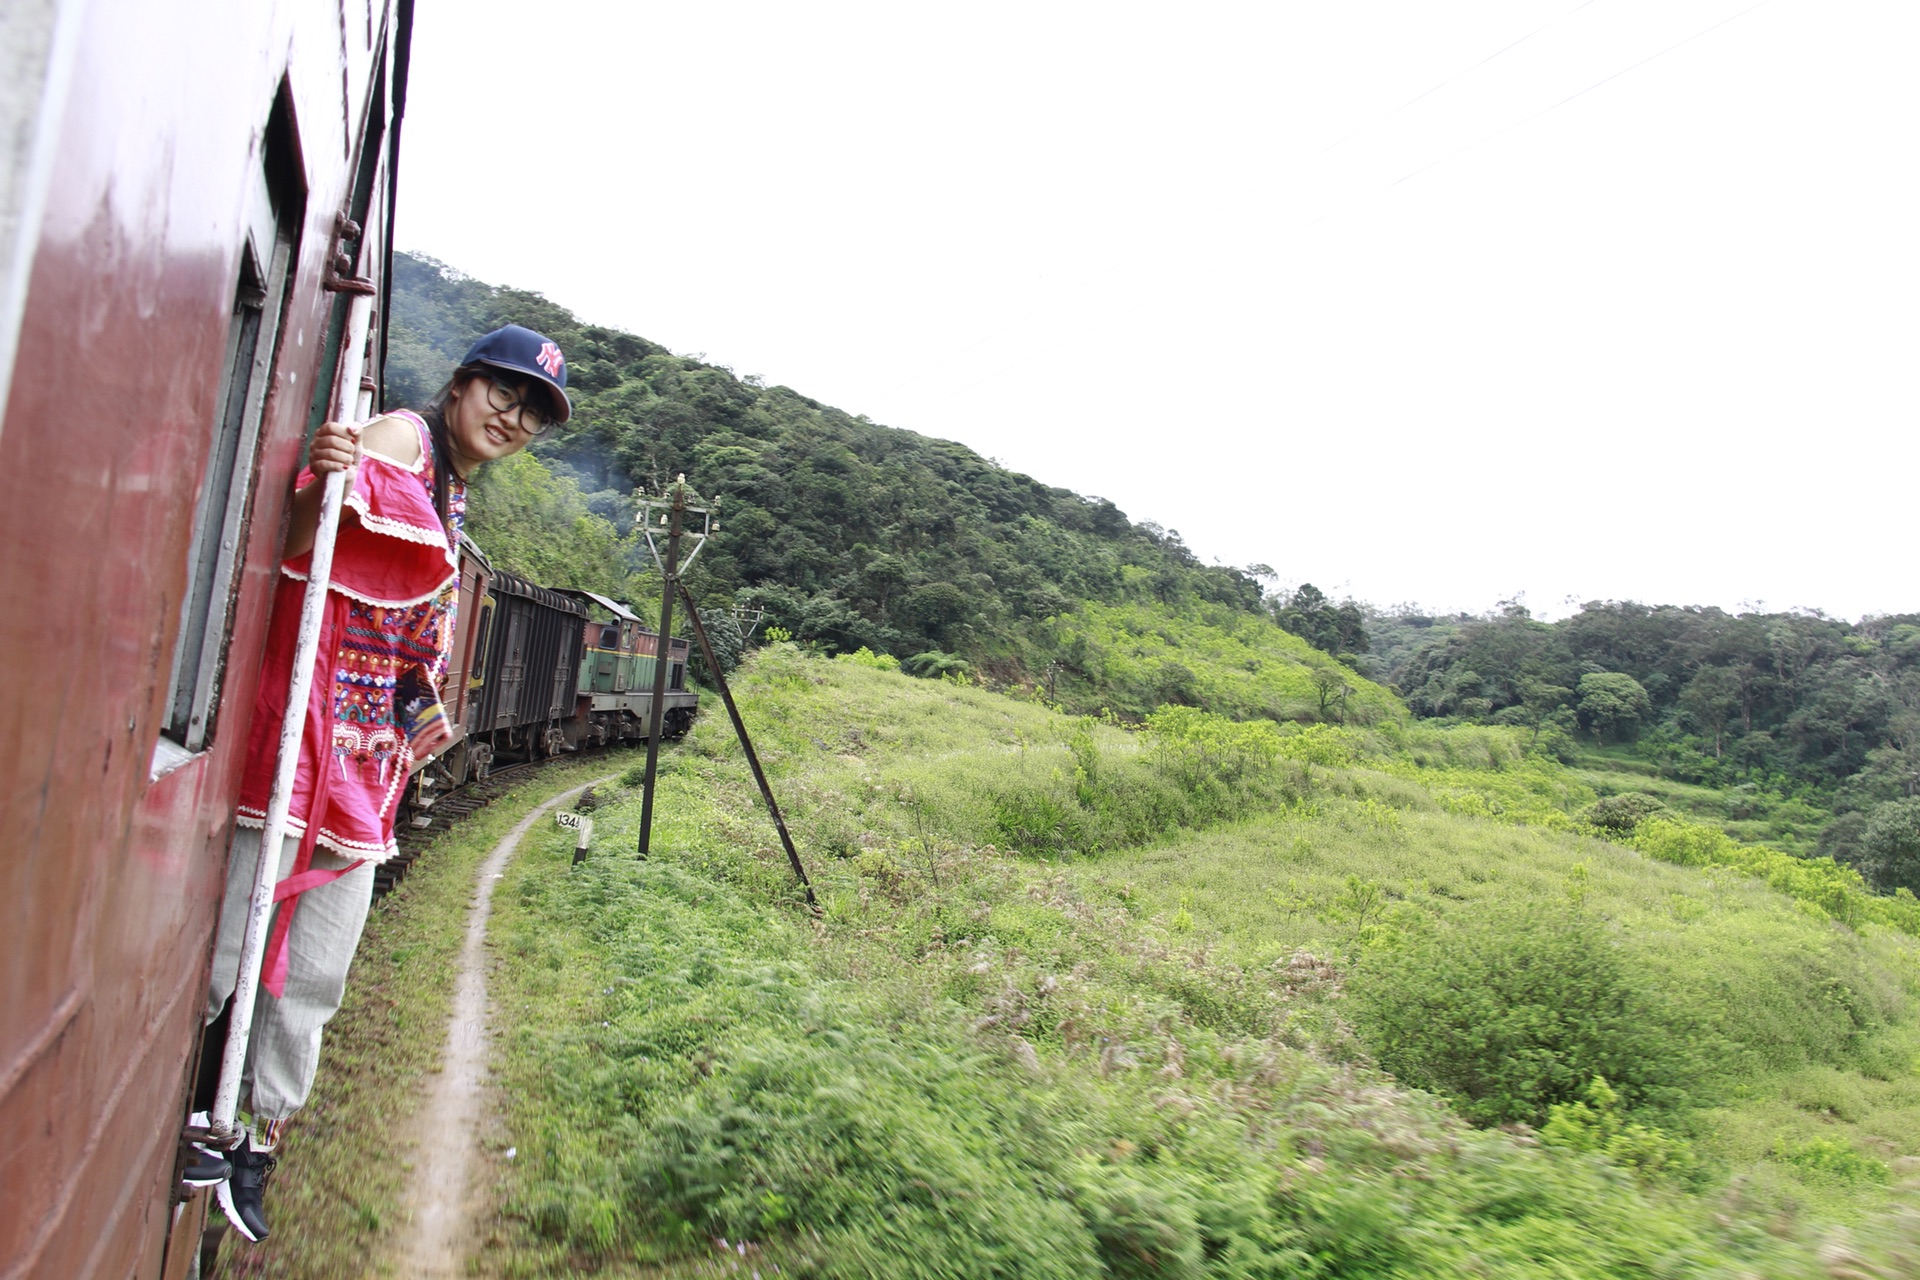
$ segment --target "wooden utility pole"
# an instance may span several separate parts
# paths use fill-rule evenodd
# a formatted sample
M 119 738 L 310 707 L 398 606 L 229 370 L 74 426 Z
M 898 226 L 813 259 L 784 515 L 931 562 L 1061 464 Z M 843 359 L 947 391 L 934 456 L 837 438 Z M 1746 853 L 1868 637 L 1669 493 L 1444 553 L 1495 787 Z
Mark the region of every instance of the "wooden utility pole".
M 709 507 L 688 506 L 685 478 L 682 474 L 662 500 L 643 500 L 637 520 L 665 578 L 656 666 L 638 852 L 643 859 L 649 854 L 659 743 L 662 732 L 667 663 L 671 653 L 671 627 L 675 594 L 681 598 L 710 675 L 726 708 L 748 764 L 809 908 L 819 915 L 819 905 L 770 784 L 736 704 L 693 597 L 684 582 L 683 574 L 719 527 L 713 516 L 718 500 Z M 679 546 L 689 514 L 701 517 L 694 548 L 684 567 L 678 563 Z M 655 542 L 653 517 L 657 511 L 668 532 L 664 554 Z M 754 626 L 764 614 L 764 608 L 752 612 Z
M 659 747 L 663 731 L 665 698 L 671 655 L 671 629 L 676 591 L 679 581 L 679 549 L 686 510 L 686 484 L 683 476 L 669 488 L 667 508 L 663 518 L 668 521 L 668 535 L 661 566 L 665 578 L 657 640 L 646 761 L 643 785 L 643 803 L 637 854 L 644 859 L 649 853 Z M 642 505 L 640 519 L 644 522 L 653 509 L 651 505 Z M 647 526 L 647 537 L 650 547 L 653 542 L 652 527 Z

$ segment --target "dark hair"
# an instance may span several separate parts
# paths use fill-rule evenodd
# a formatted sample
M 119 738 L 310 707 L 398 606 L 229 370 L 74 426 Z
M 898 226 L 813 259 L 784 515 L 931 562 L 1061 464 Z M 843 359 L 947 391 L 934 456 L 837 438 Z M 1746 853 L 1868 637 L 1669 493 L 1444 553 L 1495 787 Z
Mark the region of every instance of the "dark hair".
M 523 395 L 535 387 L 545 394 L 550 414 L 555 408 L 551 390 L 537 379 L 482 363 L 457 366 L 444 386 L 418 411 L 427 425 L 433 450 L 434 498 L 435 508 L 444 527 L 448 519 L 450 460 L 445 413 L 446 402 L 454 387 L 477 376 L 493 381 L 512 379 L 517 394 Z
M 443 527 L 448 524 L 450 480 L 452 469 L 445 414 L 445 406 L 449 395 L 455 386 L 482 372 L 479 366 L 460 366 L 454 370 L 448 381 L 420 410 L 420 415 L 426 423 L 432 448 L 433 494 L 434 505 Z

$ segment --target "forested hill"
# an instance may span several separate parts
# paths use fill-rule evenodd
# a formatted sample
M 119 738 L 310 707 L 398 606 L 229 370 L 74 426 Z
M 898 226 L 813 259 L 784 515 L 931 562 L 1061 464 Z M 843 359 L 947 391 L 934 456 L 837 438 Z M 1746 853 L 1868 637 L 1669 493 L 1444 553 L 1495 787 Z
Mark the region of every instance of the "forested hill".
M 1514 601 L 1478 618 L 1375 613 L 1366 620 L 1380 677 L 1393 681 L 1417 716 L 1522 725 L 1543 745 L 1575 744 L 1617 767 L 1640 764 L 1659 777 L 1708 789 L 1696 799 L 1723 809 L 1730 833 L 1853 862 L 1879 888 L 1920 887 L 1920 613 L 1870 617 L 1854 623 L 1805 611 L 1731 614 L 1719 609 L 1595 601 L 1558 623 L 1543 623 Z M 1686 800 L 1686 792 L 1640 780 L 1650 799 Z
M 1372 720 L 1405 713 L 1390 693 L 1274 623 L 1252 571 L 1201 563 L 1173 531 L 1130 519 L 1108 500 L 1080 495 L 1005 469 L 961 445 L 882 425 L 618 330 L 587 324 L 538 294 L 481 283 L 426 257 L 396 254 L 386 393 L 389 405 L 421 404 L 437 390 L 474 336 L 512 321 L 550 334 L 567 352 L 576 415 L 569 427 L 485 475 L 476 495 L 474 533 L 500 562 L 541 581 L 639 599 L 642 556 L 630 531 L 636 490 L 656 493 L 677 475 L 723 504 L 722 528 L 688 579 L 697 597 L 717 607 L 745 601 L 766 607 L 767 623 L 828 651 L 890 653 L 915 675 L 979 669 L 1000 685 L 1025 685 L 1072 709 L 1141 716 L 1166 703 L 1197 705 L 1241 718 Z
M 540 296 L 467 279 L 428 258 L 398 254 L 387 395 L 393 404 L 417 404 L 431 394 L 474 336 L 511 319 L 552 335 L 568 355 L 577 425 L 533 450 L 546 464 L 578 482 L 592 511 L 625 527 L 636 487 L 655 492 L 681 472 L 703 493 L 724 497 L 724 533 L 703 556 L 707 592 L 724 597 L 751 587 L 776 620 L 799 636 L 850 651 L 861 646 L 905 656 L 936 648 L 986 654 L 1009 622 L 1049 617 L 1084 599 L 1113 603 L 1145 599 L 1174 605 L 1207 602 L 1250 612 L 1260 608 L 1259 584 L 1238 569 L 1203 565 L 1173 533 L 1129 519 L 1108 500 L 1081 496 L 1002 468 L 959 444 L 878 425 L 780 386 L 768 386 L 622 331 L 586 324 Z

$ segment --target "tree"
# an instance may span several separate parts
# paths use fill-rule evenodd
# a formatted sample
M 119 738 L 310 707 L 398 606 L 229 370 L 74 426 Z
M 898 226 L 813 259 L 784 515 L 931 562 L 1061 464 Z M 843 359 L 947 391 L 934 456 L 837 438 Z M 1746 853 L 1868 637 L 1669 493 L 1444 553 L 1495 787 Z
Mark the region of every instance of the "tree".
M 723 672 L 730 672 L 735 669 L 745 648 L 745 639 L 736 617 L 731 609 L 722 607 L 702 607 L 701 620 L 715 657 Z M 697 643 L 692 647 L 691 664 L 694 677 L 704 683 L 713 683 L 703 652 Z
M 1562 712 L 1573 695 L 1572 691 L 1564 686 L 1530 678 L 1520 681 L 1521 717 L 1518 722 L 1532 728 L 1532 735 L 1529 741 L 1529 750 L 1538 743 L 1542 728 L 1558 713 Z
M 911 570 L 906 561 L 897 555 L 883 552 L 871 557 L 861 571 L 867 597 L 873 601 L 879 621 L 887 621 L 889 597 L 896 590 L 910 581 Z
M 1371 645 L 1365 626 L 1365 615 L 1360 606 L 1352 601 L 1347 601 L 1338 606 L 1333 612 L 1331 622 L 1334 647 L 1330 652 L 1342 657 L 1367 653 Z
M 1726 730 L 1732 718 L 1741 707 L 1741 690 L 1737 677 L 1725 667 L 1706 667 L 1697 673 L 1681 691 L 1680 706 L 1706 736 L 1712 736 L 1714 758 L 1722 758 Z
M 1651 713 L 1652 704 L 1645 688 L 1630 676 L 1617 672 L 1594 672 L 1581 676 L 1577 688 L 1577 710 L 1582 724 L 1594 734 L 1597 743 L 1602 743 L 1608 733 L 1627 736 Z
M 1345 702 L 1353 690 L 1340 669 L 1332 665 L 1314 666 L 1311 675 L 1318 700 L 1318 713 L 1322 721 L 1328 720 L 1329 709 L 1338 704 L 1341 722 L 1345 723 Z
M 1880 804 L 1869 814 L 1859 844 L 1859 869 L 1880 891 L 1889 892 L 1901 887 L 1920 892 L 1920 799 L 1901 799 Z
M 1285 630 L 1300 637 L 1319 650 L 1336 656 L 1363 654 L 1370 648 L 1365 623 L 1365 614 L 1359 605 L 1351 601 L 1336 605 L 1321 590 L 1310 583 L 1304 583 L 1289 595 L 1275 598 L 1270 606 L 1275 621 Z
M 906 598 L 905 611 L 930 634 L 938 638 L 944 638 L 949 628 L 966 616 L 969 610 L 969 598 L 960 588 L 949 582 L 933 582 L 917 588 Z

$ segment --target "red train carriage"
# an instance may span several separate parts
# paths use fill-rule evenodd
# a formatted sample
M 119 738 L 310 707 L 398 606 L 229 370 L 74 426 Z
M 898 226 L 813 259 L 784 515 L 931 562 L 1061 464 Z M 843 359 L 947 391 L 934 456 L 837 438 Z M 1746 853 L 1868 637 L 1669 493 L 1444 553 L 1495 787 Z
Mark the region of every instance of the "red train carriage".
M 410 820 L 431 808 L 437 799 L 476 776 L 483 776 L 493 756 L 491 744 L 474 736 L 472 722 L 485 681 L 486 660 L 495 610 L 491 589 L 494 571 L 490 562 L 471 539 L 462 534 L 459 541 L 459 589 L 455 640 L 443 689 L 443 701 L 453 739 L 420 768 L 407 796 L 406 817 Z
M 369 406 L 377 383 L 393 157 L 404 90 L 411 0 L 263 0 L 208 9 L 171 0 L 45 0 L 10 11 L 5 27 L 7 128 L 0 152 L 0 728 L 0 1165 L 0 1277 L 181 1276 L 192 1264 L 201 1206 L 176 1202 L 176 1149 L 194 1057 L 231 820 L 287 501 L 306 435 L 346 391 Z

